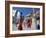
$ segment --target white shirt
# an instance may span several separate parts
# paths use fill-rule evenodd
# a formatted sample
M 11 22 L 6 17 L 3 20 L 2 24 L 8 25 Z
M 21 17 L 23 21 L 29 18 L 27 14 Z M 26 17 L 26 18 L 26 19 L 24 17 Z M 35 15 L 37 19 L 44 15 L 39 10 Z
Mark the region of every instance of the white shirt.
M 36 15 L 37 14 L 33 14 L 32 19 L 31 31 L 32 30 L 36 30 L 37 28 L 36 24 L 37 26 Z

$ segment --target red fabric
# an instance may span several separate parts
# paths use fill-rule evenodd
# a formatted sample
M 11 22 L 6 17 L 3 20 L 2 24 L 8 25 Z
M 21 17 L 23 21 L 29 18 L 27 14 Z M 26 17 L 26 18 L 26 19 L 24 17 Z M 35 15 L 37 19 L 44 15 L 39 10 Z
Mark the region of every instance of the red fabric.
M 22 27 L 22 23 L 24 18 L 23 16 L 21 20 L 20 18 L 18 30 L 20 30 Z
M 31 23 L 30 25 L 30 19 L 28 19 L 27 22 L 28 27 L 30 27 Z
M 18 29 L 20 30 L 22 27 L 22 20 L 20 20 Z

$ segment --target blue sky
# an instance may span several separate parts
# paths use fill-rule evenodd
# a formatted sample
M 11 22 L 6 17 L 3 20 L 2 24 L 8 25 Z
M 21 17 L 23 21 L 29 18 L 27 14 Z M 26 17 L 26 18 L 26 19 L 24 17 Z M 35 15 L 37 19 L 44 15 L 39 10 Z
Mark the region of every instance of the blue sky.
M 33 9 L 34 8 L 31 8 L 19 7 L 13 7 L 12 10 L 18 10 L 21 14 L 21 11 L 23 16 L 24 16 L 30 13 L 32 13 Z M 41 9 L 39 8 L 35 8 L 34 7 L 35 11 L 37 11 Z

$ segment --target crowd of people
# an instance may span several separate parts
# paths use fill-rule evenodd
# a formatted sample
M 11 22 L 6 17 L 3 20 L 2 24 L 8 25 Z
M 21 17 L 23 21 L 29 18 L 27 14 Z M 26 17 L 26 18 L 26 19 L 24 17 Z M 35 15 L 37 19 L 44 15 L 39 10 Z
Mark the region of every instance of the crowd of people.
M 35 13 L 31 16 L 22 16 L 22 11 L 19 16 L 21 17 L 19 19 L 18 17 L 18 22 L 16 18 L 17 16 L 17 11 L 14 18 L 16 19 L 12 19 L 15 21 L 12 22 L 14 22 L 16 27 L 19 27 L 16 29 L 21 30 L 36 30 L 40 29 L 40 17 L 37 17 L 36 19 L 36 14 Z M 17 22 L 16 23 L 16 21 L 17 21 Z M 17 26 L 17 24 L 18 24 L 18 25 Z

